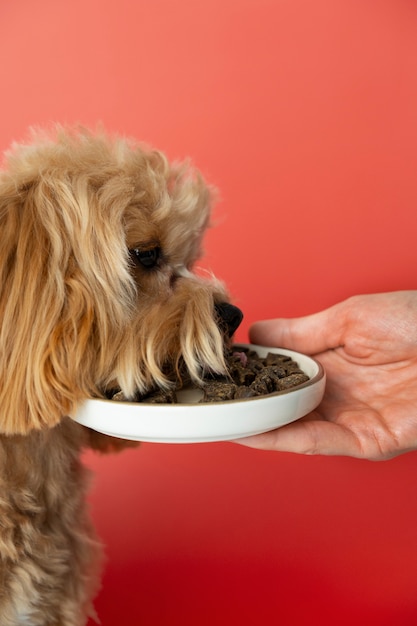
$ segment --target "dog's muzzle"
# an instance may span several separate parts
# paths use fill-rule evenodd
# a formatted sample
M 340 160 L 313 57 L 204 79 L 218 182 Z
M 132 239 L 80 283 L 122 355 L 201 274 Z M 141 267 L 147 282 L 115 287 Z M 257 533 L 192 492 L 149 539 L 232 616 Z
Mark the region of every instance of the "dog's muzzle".
M 237 329 L 242 321 L 243 317 L 242 311 L 238 307 L 226 302 L 222 302 L 215 305 L 215 310 L 218 317 L 219 323 L 220 328 L 230 337 L 234 334 Z

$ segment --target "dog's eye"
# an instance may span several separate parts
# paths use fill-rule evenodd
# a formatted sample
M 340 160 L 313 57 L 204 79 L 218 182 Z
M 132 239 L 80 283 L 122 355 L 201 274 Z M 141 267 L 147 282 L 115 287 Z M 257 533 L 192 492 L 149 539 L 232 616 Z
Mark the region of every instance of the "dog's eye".
M 160 257 L 160 248 L 157 246 L 149 249 L 142 249 L 138 248 L 130 249 L 129 252 L 131 258 L 135 265 L 139 266 L 140 265 L 148 269 L 152 268 L 156 266 Z

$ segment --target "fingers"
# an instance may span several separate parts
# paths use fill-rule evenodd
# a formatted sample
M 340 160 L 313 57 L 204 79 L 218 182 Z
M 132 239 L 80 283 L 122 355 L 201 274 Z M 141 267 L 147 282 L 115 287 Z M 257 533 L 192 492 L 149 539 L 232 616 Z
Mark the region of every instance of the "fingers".
M 235 440 L 235 443 L 252 448 L 309 455 L 334 455 L 364 458 L 364 454 L 360 442 L 353 433 L 342 426 L 334 423 L 310 419 L 301 421 L 285 426 L 273 431 L 250 437 Z
M 308 354 L 317 354 L 343 345 L 343 338 L 346 327 L 346 317 L 342 305 L 337 305 L 318 313 L 303 317 L 288 319 L 275 319 L 256 322 L 250 329 L 250 341 L 255 344 L 273 346 L 290 349 Z

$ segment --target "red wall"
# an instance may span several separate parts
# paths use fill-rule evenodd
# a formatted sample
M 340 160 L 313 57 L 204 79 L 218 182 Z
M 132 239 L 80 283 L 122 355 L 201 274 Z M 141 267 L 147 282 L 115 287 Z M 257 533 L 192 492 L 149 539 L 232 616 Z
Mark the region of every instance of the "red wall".
M 24 135 L 28 126 L 52 121 L 96 123 L 150 142 L 174 157 L 189 156 L 222 191 L 216 214 L 217 227 L 208 234 L 205 264 L 226 281 L 247 318 L 237 338 L 244 341 L 249 323 L 264 317 L 303 315 L 355 293 L 416 288 L 417 44 L 417 4 L 411 0 L 107 0 L 6 0 L 0 4 L 1 150 Z M 103 626 L 221 626 L 226 624 L 303 626 L 352 625 L 381 626 L 417 624 L 417 539 L 416 454 L 377 464 L 342 458 L 309 458 L 250 450 L 226 443 L 185 446 L 151 445 L 113 457 L 86 456 L 96 475 L 91 501 L 94 517 L 108 550 L 109 560 L 97 606 Z

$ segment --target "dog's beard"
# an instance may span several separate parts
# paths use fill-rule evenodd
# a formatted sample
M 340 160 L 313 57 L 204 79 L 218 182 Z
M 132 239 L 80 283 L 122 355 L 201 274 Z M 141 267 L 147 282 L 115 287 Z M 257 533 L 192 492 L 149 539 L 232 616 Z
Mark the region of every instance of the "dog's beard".
M 146 302 L 137 313 L 136 320 L 132 328 L 132 335 L 127 334 L 118 362 L 117 383 L 126 397 L 133 398 L 137 393 L 142 394 L 155 387 L 166 388 L 187 378 L 198 384 L 207 372 L 223 373 L 227 370 L 224 357 L 225 345 L 228 341 L 227 334 L 220 328 L 215 312 L 216 301 L 224 300 L 226 296 L 217 281 L 207 281 L 194 277 L 178 279 L 172 294 L 165 299 L 154 302 Z M 107 383 L 110 387 L 114 384 L 114 380 Z

